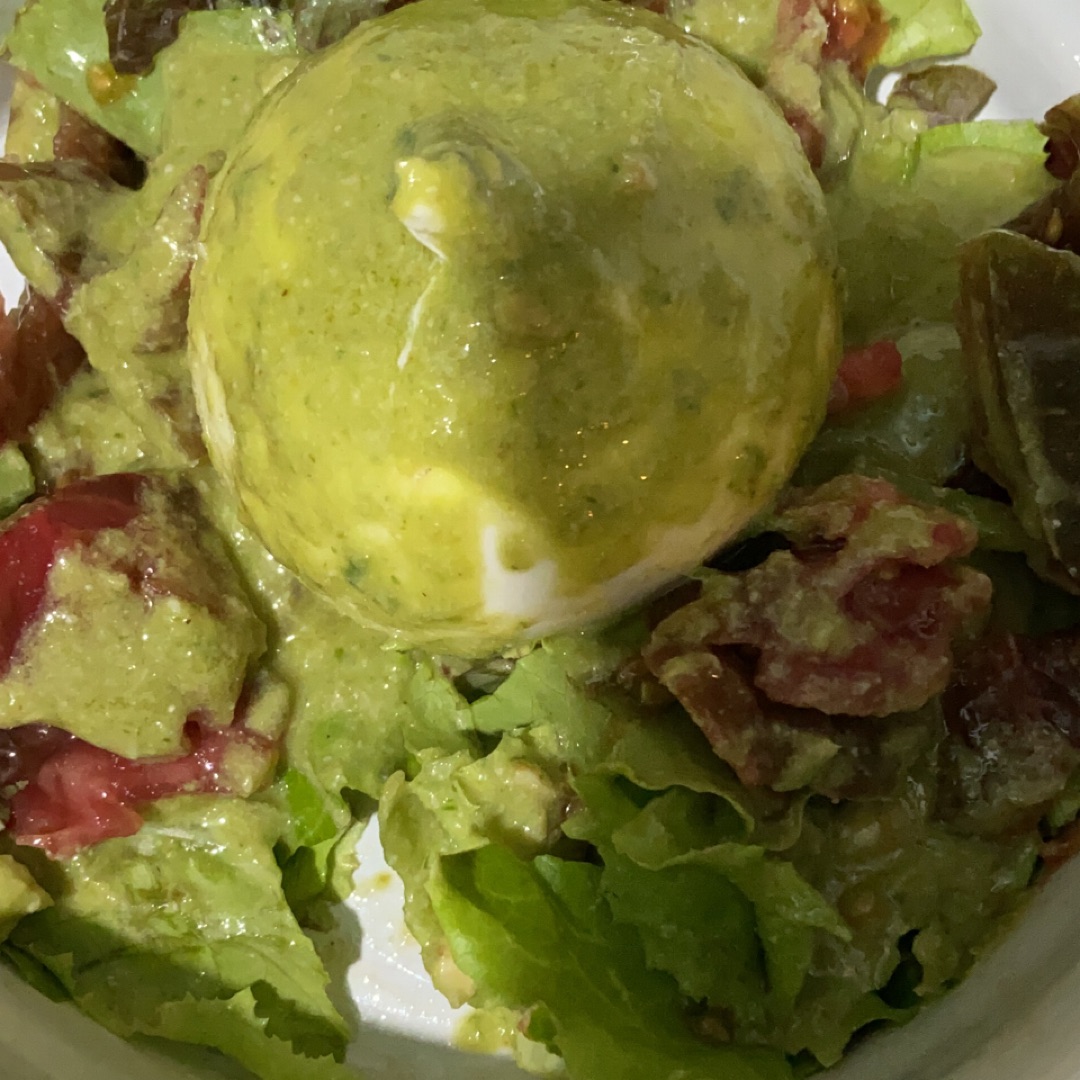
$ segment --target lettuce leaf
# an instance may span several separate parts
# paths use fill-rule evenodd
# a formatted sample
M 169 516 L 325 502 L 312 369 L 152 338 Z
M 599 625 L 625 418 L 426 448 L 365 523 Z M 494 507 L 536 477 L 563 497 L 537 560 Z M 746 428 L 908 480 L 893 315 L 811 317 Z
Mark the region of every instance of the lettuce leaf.
M 607 756 L 592 767 L 597 775 L 618 776 L 649 792 L 680 792 L 679 821 L 682 833 L 688 837 L 696 819 L 708 819 L 707 837 L 698 846 L 731 839 L 779 851 L 789 847 L 799 835 L 805 795 L 780 794 L 767 788 L 748 788 L 740 784 L 731 768 L 713 753 L 700 729 L 689 723 L 681 708 L 675 707 L 645 721 L 626 724 L 619 732 Z M 648 805 L 654 809 L 668 803 L 659 800 Z M 688 838 L 685 845 L 694 846 Z
M 828 183 L 827 203 L 838 237 L 841 264 L 846 274 L 845 335 L 850 345 L 860 345 L 904 331 L 914 324 L 950 323 L 959 288 L 957 245 L 1013 216 L 1048 190 L 1053 181 L 1045 169 L 1045 139 L 1034 123 L 982 121 L 925 128 L 925 116 L 917 110 L 885 110 L 866 101 L 853 101 L 849 93 L 837 84 L 828 100 L 832 114 L 853 109 L 863 130 L 848 159 Z
M 427 747 L 448 753 L 473 746 L 473 726 L 465 704 L 438 671 L 436 661 L 389 650 L 379 635 L 363 629 L 314 598 L 306 598 L 283 619 L 283 633 L 274 653 L 274 667 L 296 692 L 297 711 L 286 738 L 285 754 L 288 765 L 307 780 L 292 779 L 288 802 L 289 815 L 299 833 L 314 831 L 316 839 L 326 839 L 326 820 L 319 826 L 320 815 L 327 815 L 342 826 L 349 816 L 341 793 L 349 789 L 377 799 L 387 779 Z M 308 842 L 298 834 L 297 843 Z
M 771 857 L 759 846 L 724 838 L 729 830 L 724 822 L 716 832 L 705 826 L 687 845 L 687 823 L 695 808 L 677 787 L 640 807 L 632 795 L 612 782 L 586 776 L 576 783 L 586 809 L 564 825 L 568 835 L 593 842 L 604 862 L 600 886 L 617 921 L 636 926 L 641 934 L 650 966 L 673 974 L 686 996 L 729 1010 L 738 1018 L 740 1034 L 768 1042 L 771 1027 L 789 1015 L 809 970 L 816 929 L 847 939 L 851 934 L 835 910 L 785 861 Z
M 41 0 L 22 9 L 4 43 L 11 63 L 34 78 L 38 83 L 141 154 L 152 157 L 160 148 L 162 115 L 165 99 L 160 69 L 141 77 L 117 77 L 108 64 L 109 50 L 101 0 Z
M 249 10 L 196 11 L 184 17 L 177 42 L 167 46 L 145 74 L 117 74 L 109 59 L 109 46 L 102 0 L 38 0 L 22 9 L 4 42 L 12 64 L 35 79 L 42 87 L 145 157 L 155 158 L 167 143 L 189 139 L 224 147 L 241 130 L 249 111 L 249 70 L 260 55 L 270 60 L 297 53 L 288 15 L 275 16 L 265 7 Z M 274 77 L 268 65 L 264 84 L 257 88 L 255 100 L 269 89 Z M 228 110 L 221 109 L 223 99 L 231 103 Z M 196 40 L 179 46 L 186 36 Z
M 389 863 L 405 881 L 405 921 L 420 944 L 424 960 L 435 984 L 454 1005 L 468 1000 L 475 988 L 450 959 L 445 932 L 433 908 L 431 889 L 440 876 L 443 859 L 496 843 L 525 858 L 545 849 L 556 835 L 559 815 L 570 793 L 560 788 L 533 759 L 525 742 L 507 737 L 490 754 L 480 757 L 463 750 L 442 758 L 435 752 L 424 753 L 420 770 L 410 782 L 400 772 L 389 780 L 379 806 L 380 834 Z
M 775 0 L 673 0 L 664 7 L 670 18 L 688 32 L 702 38 L 743 67 L 755 80 L 762 81 L 776 50 L 777 28 L 783 21 L 795 22 L 797 6 L 785 7 Z M 949 56 L 966 52 L 973 46 L 980 34 L 978 24 L 964 0 L 884 0 L 881 4 L 889 32 L 883 48 L 875 62 L 887 67 L 897 67 L 916 60 Z
M 347 899 L 353 889 L 353 876 L 358 866 L 357 843 L 369 816 L 365 807 L 354 821 L 345 800 L 341 797 L 332 817 L 329 808 L 330 795 L 314 788 L 303 774 L 290 768 L 267 793 L 267 798 L 284 806 L 304 805 L 302 812 L 318 817 L 317 831 L 308 831 L 296 822 L 290 822 L 276 848 L 282 872 L 282 889 L 287 903 L 304 929 L 327 931 L 334 926 L 333 906 Z
M 802 836 L 789 852 L 792 863 L 809 883 L 835 902 L 851 932 L 850 940 L 827 939 L 815 959 L 816 976 L 863 989 L 887 987 L 909 949 L 920 966 L 909 1005 L 942 991 L 965 973 L 995 928 L 1020 903 L 1033 872 L 1039 837 L 1034 828 L 994 838 L 968 834 L 943 820 L 950 766 L 944 753 L 939 761 L 925 761 L 914 770 L 901 796 L 886 801 L 832 805 L 816 802 L 807 808 Z
M 921 59 L 943 57 L 966 53 L 980 37 L 980 29 L 965 0 L 882 0 L 882 6 L 888 17 L 891 32 L 877 61 L 884 66 L 896 67 Z
M 164 1003 L 143 1030 L 144 1034 L 221 1050 L 241 1062 L 262 1080 L 360 1080 L 359 1073 L 329 1056 L 316 1057 L 299 1054 L 290 1043 L 273 1033 L 272 1017 L 268 1017 L 266 1004 L 252 986 L 228 998 L 192 998 Z
M 327 921 L 326 905 L 345 898 L 351 889 L 356 823 L 368 819 L 387 779 L 399 769 L 417 770 L 417 754 L 426 747 L 447 755 L 473 746 L 474 738 L 467 709 L 431 660 L 389 650 L 379 635 L 363 629 L 313 596 L 286 589 L 275 610 L 280 631 L 273 648 L 273 669 L 292 689 L 295 707 L 284 745 L 282 772 L 268 796 L 281 810 L 285 828 L 280 844 L 286 894 L 304 925 L 321 926 Z M 245 558 L 255 561 L 250 546 L 244 547 Z
M 0 449 L 0 519 L 8 516 L 35 493 L 35 482 L 29 463 L 18 446 L 9 442 Z
M 546 1036 L 543 1022 L 528 1032 L 566 1055 L 571 1075 L 587 1078 L 621 1074 L 622 1060 L 606 1074 L 593 1060 L 572 1061 L 574 1037 L 556 1015 L 580 992 L 570 984 L 528 1000 L 523 979 L 517 995 L 499 990 L 504 973 L 476 969 L 471 961 L 490 943 L 467 938 L 478 916 L 447 902 L 447 890 L 455 888 L 454 867 L 475 860 L 531 860 L 534 867 L 565 848 L 572 859 L 581 859 L 585 842 L 600 855 L 602 868 L 555 859 L 560 875 L 595 874 L 591 904 L 642 957 L 638 978 L 671 975 L 681 993 L 708 1006 L 700 1029 L 764 1045 L 796 1031 L 795 1003 L 806 980 L 819 933 L 850 935 L 836 911 L 790 864 L 769 854 L 798 841 L 804 798 L 743 790 L 684 715 L 642 715 L 632 699 L 594 681 L 598 672 L 613 672 L 621 646 L 599 640 L 591 645 L 579 636 L 556 639 L 525 657 L 496 693 L 469 707 L 457 699 L 481 730 L 502 736 L 490 752 L 426 753 L 411 780 L 400 774 L 390 780 L 380 806 L 380 830 L 388 859 L 406 883 L 406 918 L 437 986 L 455 1002 L 527 1010 L 542 1001 L 544 1016 L 563 1034 Z M 808 1046 L 827 1057 L 865 1020 L 901 1016 L 881 1001 L 863 1002 L 861 990 L 839 1015 L 812 1025 L 778 1040 L 790 1053 Z M 684 1019 L 661 1019 L 646 997 L 632 1006 L 654 1014 L 653 1025 L 687 1043 L 677 1052 L 690 1060 L 709 1049 L 705 1041 L 686 1040 Z M 493 906 L 487 913 L 500 921 L 511 916 Z M 444 705 L 457 696 L 446 680 Z M 492 955 L 514 951 L 504 942 Z M 568 805 L 579 811 L 563 822 Z M 653 1060 L 647 1068 L 669 1069 Z
M 21 919 L 9 944 L 51 972 L 82 1010 L 115 1033 L 181 1039 L 222 1050 L 268 1080 L 342 1080 L 351 1074 L 336 1062 L 343 1057 L 348 1030 L 326 995 L 327 977 L 310 941 L 303 935 L 285 901 L 271 848 L 281 823 L 271 808 L 243 800 L 204 796 L 185 796 L 153 804 L 138 835 L 104 842 L 63 863 L 49 863 L 21 850 L 18 857 L 32 862 L 35 875 L 52 897 L 54 906 Z
M 48 894 L 37 884 L 29 870 L 9 855 L 0 854 L 0 941 L 3 941 L 21 918 L 51 905 L 52 901 Z
M 904 361 L 901 390 L 865 407 L 829 418 L 801 463 L 797 482 L 813 484 L 844 470 L 879 475 L 887 472 L 935 485 L 943 484 L 964 461 L 972 434 L 966 371 L 952 314 L 959 298 L 959 245 L 1016 214 L 1047 191 L 1053 180 L 1045 170 L 1045 138 L 1033 123 L 978 121 L 929 127 L 927 115 L 915 107 L 886 109 L 868 101 L 841 78 L 826 79 L 826 110 L 831 128 L 853 132 L 849 152 L 823 177 L 846 283 L 844 322 L 846 344 L 854 349 L 882 339 L 896 342 Z
M 618 649 L 601 635 L 592 645 L 579 636 L 554 639 L 522 659 L 496 693 L 469 706 L 446 679 L 427 688 L 458 719 L 468 716 L 484 734 L 480 743 L 451 754 L 421 753 L 416 770 L 390 778 L 380 808 L 380 830 L 388 860 L 406 882 L 406 917 L 436 983 L 455 1003 L 519 1011 L 527 1034 L 564 1056 L 569 1074 L 579 1079 L 670 1074 L 677 1061 L 689 1076 L 749 1066 L 706 1063 L 717 1038 L 741 1048 L 769 1046 L 798 1060 L 832 1065 L 867 1024 L 905 1022 L 921 999 L 936 995 L 964 975 L 982 945 L 1021 900 L 1031 876 L 1038 835 L 985 838 L 941 820 L 934 766 L 945 731 L 937 712 L 920 719 L 915 749 L 903 737 L 881 744 L 898 759 L 905 780 L 891 797 L 847 802 L 742 789 L 677 706 L 644 706 L 612 681 L 632 655 L 631 634 Z M 647 1034 L 648 1053 L 623 1033 L 628 1019 Z M 632 1062 L 612 1048 L 620 1040 L 632 1047 Z M 622 1020 L 609 1015 L 613 999 L 621 1000 Z
M 571 1075 L 588 1080 L 777 1080 L 792 1076 L 783 1056 L 766 1050 L 711 1046 L 689 1033 L 675 984 L 664 975 L 648 970 L 635 935 L 613 922 L 599 893 L 599 868 L 545 856 L 526 862 L 493 844 L 446 860 L 441 880 L 433 890 L 433 905 L 459 967 L 482 989 L 480 998 L 532 1010 L 529 1031 L 561 1054 Z

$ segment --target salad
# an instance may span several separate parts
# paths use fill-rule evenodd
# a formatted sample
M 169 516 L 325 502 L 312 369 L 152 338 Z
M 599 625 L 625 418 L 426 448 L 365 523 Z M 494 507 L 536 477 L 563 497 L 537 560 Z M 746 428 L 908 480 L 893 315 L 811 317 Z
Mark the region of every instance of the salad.
M 1041 123 L 977 120 L 994 86 L 974 68 L 936 62 L 971 48 L 979 28 L 962 0 L 673 0 L 644 9 L 605 0 L 311 0 L 255 5 L 198 0 L 33 0 L 4 42 L 17 76 L 0 182 L 0 237 L 28 285 L 0 329 L 0 955 L 31 985 L 125 1037 L 208 1047 L 264 1080 L 343 1080 L 363 1074 L 334 980 L 334 912 L 351 890 L 358 834 L 374 817 L 430 978 L 451 1003 L 473 1005 L 466 1043 L 509 1050 L 526 1070 L 580 1080 L 792 1080 L 832 1065 L 871 1032 L 901 1024 L 955 986 L 1080 840 L 1080 560 L 1075 439 L 1080 103 L 1066 100 Z M 883 104 L 874 91 L 882 69 L 903 69 Z

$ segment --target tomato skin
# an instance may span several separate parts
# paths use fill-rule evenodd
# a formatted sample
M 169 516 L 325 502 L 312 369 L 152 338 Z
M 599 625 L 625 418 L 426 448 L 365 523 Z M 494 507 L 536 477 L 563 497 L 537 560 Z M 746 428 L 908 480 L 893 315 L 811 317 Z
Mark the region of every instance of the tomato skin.
M 126 528 L 140 512 L 139 496 L 146 479 L 135 474 L 114 474 L 73 482 L 57 490 L 53 495 L 33 503 L 0 534 L 0 677 L 6 674 L 24 631 L 36 618 L 44 601 L 48 576 L 57 556 L 64 550 L 89 542 L 101 530 Z
M 773 55 L 787 57 L 799 68 L 820 77 L 827 65 L 844 65 L 858 84 L 863 84 L 888 39 L 889 27 L 885 14 L 877 0 L 779 0 Z M 766 83 L 766 90 L 774 93 L 788 123 L 798 136 L 808 160 L 815 171 L 823 165 L 828 150 L 820 85 L 814 93 L 796 92 L 781 79 L 775 88 Z
M 716 669 L 711 657 L 724 650 L 753 655 L 752 683 L 772 703 L 828 715 L 881 717 L 920 708 L 946 687 L 951 669 L 953 640 L 967 624 L 976 625 L 988 611 L 990 579 L 957 561 L 974 549 L 978 534 L 969 523 L 941 509 L 909 501 L 887 480 L 854 475 L 837 477 L 818 489 L 794 489 L 778 504 L 777 527 L 788 543 L 743 573 L 720 575 L 705 583 L 701 598 L 674 613 L 658 626 L 643 656 L 658 679 L 679 677 L 680 687 L 667 686 L 678 698 L 685 693 L 691 662 L 707 672 Z M 813 633 L 805 612 L 814 611 Z M 688 663 L 669 666 L 679 657 Z
M 140 806 L 182 793 L 248 794 L 268 778 L 277 754 L 276 740 L 249 730 L 244 723 L 264 683 L 247 677 L 265 641 L 223 551 L 206 542 L 207 529 L 196 511 L 193 492 L 163 475 L 122 473 L 76 480 L 22 509 L 0 534 L 0 681 L 14 663 L 34 677 L 32 651 L 19 652 L 47 615 L 68 611 L 50 592 L 49 577 L 61 556 L 81 560 L 91 573 L 105 573 L 122 589 L 126 586 L 145 603 L 134 608 L 145 613 L 164 595 L 203 609 L 236 639 L 226 638 L 217 662 L 235 675 L 215 696 L 189 698 L 177 717 L 181 749 L 158 757 L 127 758 L 72 735 L 55 717 L 32 715 L 29 722 L 0 732 L 0 810 L 8 810 L 6 828 L 16 843 L 39 847 L 52 857 L 69 857 L 86 846 L 108 838 L 134 834 L 142 824 Z M 121 662 L 119 669 L 110 668 L 121 694 L 130 670 Z M 152 708 L 166 708 L 174 698 L 166 696 Z M 191 668 L 193 680 L 204 678 L 202 667 Z
M 866 346 L 849 350 L 843 356 L 829 399 L 828 410 L 831 415 L 842 413 L 854 407 L 877 400 L 898 390 L 903 383 L 902 356 L 894 341 L 878 341 Z
M 239 719 L 226 729 L 206 728 L 194 717 L 184 727 L 189 750 L 181 755 L 135 760 L 121 757 L 47 725 L 29 725 L 0 733 L 0 785 L 17 787 L 9 803 L 8 831 L 17 844 L 37 847 L 53 858 L 69 858 L 84 848 L 110 838 L 133 835 L 141 826 L 140 805 L 179 794 L 237 794 L 226 760 L 233 749 L 243 746 L 269 769 L 276 755 L 275 741 L 247 729 Z
M 840 62 L 846 64 L 858 80 L 863 81 L 886 43 L 889 32 L 888 22 L 882 9 L 876 0 L 834 0 L 824 3 L 819 4 L 828 26 L 828 36 L 822 51 L 822 57 L 827 62 Z

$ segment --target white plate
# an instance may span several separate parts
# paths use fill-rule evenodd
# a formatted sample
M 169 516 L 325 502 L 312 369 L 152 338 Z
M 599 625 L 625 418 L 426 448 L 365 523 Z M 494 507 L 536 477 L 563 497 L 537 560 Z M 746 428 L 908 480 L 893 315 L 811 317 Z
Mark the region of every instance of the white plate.
M 1080 1080 L 1080 937 L 1075 899 L 1080 883 L 1080 861 L 1056 875 L 1006 941 L 946 1000 L 903 1029 L 871 1040 L 829 1076 L 830 1080 Z M 401 918 L 401 885 L 387 872 L 373 827 L 363 838 L 356 894 L 341 915 L 341 967 L 332 973 L 341 1005 L 364 1018 L 350 1057 L 372 1080 L 413 1077 L 429 1080 L 505 1080 L 523 1076 L 507 1061 L 457 1053 L 446 1045 L 459 1018 L 431 987 Z M 47 1002 L 0 968 L 0 1080 L 202 1080 L 240 1074 L 208 1064 L 198 1053 L 183 1061 L 117 1040 L 69 1007 Z M 985 32 L 970 61 L 995 77 L 1000 88 L 987 114 L 1002 118 L 1034 117 L 1080 88 L 1080 6 L 1073 0 L 969 0 Z M 15 280 L 0 267 L 0 287 L 10 297 Z M 0 0 L 0 10 L 9 13 L 11 4 Z

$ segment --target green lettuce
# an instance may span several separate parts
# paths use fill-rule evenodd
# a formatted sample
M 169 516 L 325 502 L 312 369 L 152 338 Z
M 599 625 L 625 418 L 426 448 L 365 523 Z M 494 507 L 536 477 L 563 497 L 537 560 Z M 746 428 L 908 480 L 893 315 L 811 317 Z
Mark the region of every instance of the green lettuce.
M 9 443 L 0 448 L 0 519 L 12 513 L 35 493 L 35 482 L 29 463 L 17 445 Z
M 340 794 L 348 789 L 376 799 L 390 775 L 406 767 L 419 751 L 431 747 L 447 753 L 472 746 L 473 726 L 467 710 L 459 709 L 460 699 L 439 672 L 437 661 L 387 649 L 381 637 L 326 607 L 321 601 L 306 597 L 285 616 L 273 659 L 275 670 L 295 689 L 296 712 L 286 738 L 285 754 L 288 765 L 306 778 L 306 797 L 294 783 L 288 809 L 299 830 L 310 829 L 321 812 L 312 804 L 316 792 L 322 795 L 322 812 L 342 823 L 348 815 Z
M 676 0 L 665 7 L 669 17 L 688 32 L 704 39 L 743 67 L 757 80 L 763 80 L 774 52 L 781 11 L 779 0 Z M 875 62 L 887 67 L 897 67 L 917 60 L 965 53 L 974 45 L 980 34 L 978 24 L 964 0 L 885 0 L 881 5 L 890 34 Z
M 388 860 L 406 883 L 405 920 L 419 942 L 424 961 L 436 985 L 453 1004 L 460 1004 L 469 999 L 475 988 L 451 959 L 444 930 L 434 910 L 430 886 L 439 879 L 442 859 L 479 849 L 494 843 L 526 858 L 546 849 L 557 835 L 558 816 L 570 793 L 551 779 L 523 741 L 508 736 L 490 754 L 479 756 L 464 750 L 448 756 L 425 752 L 419 772 L 410 782 L 400 772 L 389 780 L 379 805 L 380 833 Z
M 855 113 L 861 132 L 843 166 L 827 179 L 827 205 L 837 233 L 840 258 L 846 279 L 845 334 L 849 344 L 860 345 L 928 323 L 950 324 L 959 289 L 957 244 L 1012 217 L 1048 190 L 1053 180 L 1045 170 L 1044 137 L 1033 122 L 977 121 L 926 129 L 924 115 L 915 109 L 888 110 L 852 96 L 849 87 L 836 82 L 826 98 L 829 113 L 837 123 L 845 109 Z
M 980 35 L 979 27 L 965 0 L 883 0 L 882 7 L 887 16 L 890 29 L 889 37 L 877 59 L 883 66 L 896 67 L 921 59 L 942 57 L 966 53 L 975 43 Z
M 110 91 L 107 87 L 109 77 L 105 69 L 109 54 L 101 0 L 41 0 L 22 9 L 4 42 L 11 64 L 32 76 L 45 88 L 145 156 L 153 156 L 160 148 L 162 115 L 165 101 L 161 72 L 156 68 L 145 76 L 114 82 Z M 95 74 L 99 83 L 96 96 L 93 89 Z
M 733 1012 L 741 1030 L 765 1041 L 768 1028 L 789 1014 L 808 973 L 817 929 L 846 939 L 851 936 L 836 912 L 785 860 L 772 857 L 763 847 L 730 837 L 732 821 L 709 821 L 698 802 L 686 797 L 685 789 L 674 787 L 641 807 L 631 791 L 613 782 L 585 776 L 576 783 L 586 809 L 564 825 L 567 835 L 592 842 L 603 859 L 601 891 L 607 897 L 616 920 L 639 928 L 650 966 L 672 973 L 687 996 Z
M 919 964 L 910 1003 L 933 996 L 959 980 L 1004 919 L 1018 907 L 1033 873 L 1040 838 L 1035 828 L 993 838 L 968 834 L 938 817 L 948 770 L 943 759 L 938 777 L 927 763 L 915 769 L 901 796 L 887 801 L 833 805 L 817 802 L 808 807 L 802 835 L 787 855 L 806 880 L 835 902 L 852 934 L 847 942 L 837 938 L 824 941 L 815 963 L 817 976 L 855 986 L 885 988 L 895 975 L 907 949 Z
M 530 1010 L 529 1033 L 562 1055 L 572 1076 L 601 1080 L 781 1080 L 792 1075 L 782 1056 L 771 1051 L 711 1045 L 694 1037 L 686 1027 L 677 987 L 667 976 L 648 970 L 635 935 L 614 923 L 599 893 L 599 868 L 546 856 L 525 862 L 499 846 L 491 845 L 445 860 L 442 876 L 432 891 L 433 907 L 447 934 L 450 949 L 462 970 L 482 989 L 480 999 Z
M 51 905 L 52 901 L 48 894 L 38 885 L 29 870 L 9 855 L 0 854 L 0 943 L 4 940 L 21 918 Z
M 330 917 L 328 907 L 351 893 L 358 830 L 370 815 L 389 777 L 399 770 L 416 771 L 422 751 L 445 755 L 473 748 L 475 740 L 468 709 L 459 708 L 459 697 L 441 676 L 435 661 L 387 649 L 382 639 L 308 595 L 281 609 L 282 628 L 271 663 L 294 692 L 295 707 L 284 745 L 284 769 L 267 797 L 282 810 L 285 827 L 279 846 L 286 894 L 304 926 L 323 927 Z
M 688 838 L 697 819 L 708 819 L 708 833 L 702 843 L 733 839 L 778 851 L 790 846 L 800 833 L 804 796 L 777 793 L 767 788 L 747 788 L 740 783 L 729 766 L 713 754 L 704 736 L 680 708 L 673 707 L 656 716 L 623 726 L 608 755 L 593 768 L 598 775 L 622 777 L 648 792 L 663 792 L 677 789 L 683 796 L 681 828 Z
M 503 996 L 464 959 L 490 943 L 464 940 L 461 927 L 447 921 L 446 892 L 452 869 L 467 857 L 542 861 L 547 853 L 588 842 L 602 858 L 590 904 L 642 953 L 644 967 L 671 975 L 684 994 L 737 1017 L 739 1035 L 760 1043 L 790 1012 L 806 976 L 818 932 L 847 934 L 836 912 L 785 862 L 768 853 L 791 845 L 799 835 L 802 799 L 742 789 L 686 717 L 669 716 L 669 725 L 641 715 L 628 697 L 604 691 L 595 680 L 598 672 L 611 671 L 617 650 L 609 641 L 573 637 L 557 639 L 519 661 L 511 677 L 492 695 L 471 706 L 456 700 L 481 731 L 503 734 L 490 752 L 424 753 L 420 770 L 408 780 L 402 773 L 389 781 L 380 805 L 380 827 L 388 859 L 406 882 L 406 917 L 437 985 L 455 1002 L 528 1009 L 535 1001 Z M 588 1062 L 576 1068 L 567 1057 L 572 1074 L 588 1078 L 607 1075 Z M 548 1013 L 570 1007 L 557 995 L 540 999 Z M 559 827 L 567 805 L 579 805 L 579 813 Z M 567 1054 L 565 1033 L 551 1044 Z M 684 1022 L 668 1020 L 670 1037 Z M 720 1022 L 712 1015 L 702 1022 L 715 1029 Z M 585 870 L 570 861 L 566 875 Z M 882 1005 L 874 1016 L 892 1014 Z
M 381 833 L 388 860 L 406 882 L 406 917 L 436 983 L 454 1002 L 519 1011 L 527 1034 L 564 1056 L 570 1075 L 584 1080 L 637 1073 L 619 1056 L 605 1067 L 590 1051 L 624 1029 L 605 1012 L 607 998 L 619 998 L 657 1055 L 632 1054 L 659 1076 L 674 1068 L 665 1055 L 678 1054 L 690 1076 L 714 1052 L 709 1039 L 773 1049 L 791 1057 L 831 1065 L 866 1025 L 907 1020 L 920 1000 L 935 996 L 963 975 L 993 932 L 1020 903 L 1032 874 L 1038 838 L 1035 832 L 989 840 L 941 820 L 933 766 L 944 731 L 937 713 L 918 720 L 914 749 L 902 732 L 877 744 L 907 778 L 892 796 L 837 803 L 802 792 L 786 794 L 742 788 L 678 706 L 643 706 L 611 681 L 632 657 L 634 635 L 556 638 L 522 659 L 496 693 L 469 705 L 446 679 L 427 688 L 461 723 L 466 716 L 484 736 L 479 744 L 448 754 L 424 751 L 415 770 L 390 778 L 380 805 Z M 608 948 L 620 953 L 619 986 L 583 986 Z M 544 944 L 545 925 L 562 944 Z
M 17 265 L 38 290 L 54 296 L 59 290 L 54 264 L 71 268 L 71 252 L 78 252 L 78 272 L 68 284 L 78 284 L 103 271 L 118 268 L 146 283 L 152 274 L 166 288 L 170 266 L 163 273 L 144 249 L 173 192 L 195 168 L 212 177 L 263 97 L 299 60 L 288 19 L 278 20 L 263 8 L 196 12 L 185 15 L 178 40 L 162 52 L 149 75 L 120 77 L 124 90 L 102 104 L 91 94 L 92 74 L 107 53 L 100 3 L 90 0 L 42 0 L 23 9 L 5 43 L 13 63 L 52 94 L 133 147 L 148 160 L 146 181 L 135 191 L 99 182 L 75 165 L 62 163 L 4 185 L 0 235 Z M 35 144 L 45 161 L 53 158 L 49 121 L 34 122 L 31 106 L 19 132 L 20 143 Z M 123 336 L 145 335 L 146 312 L 139 312 L 130 325 L 115 331 L 124 361 L 137 354 Z M 151 288 L 142 306 L 160 307 Z M 162 344 L 144 340 L 135 343 L 145 352 Z M 135 251 L 143 265 L 122 265 Z M 100 307 L 101 296 L 90 300 Z
M 836 231 L 845 284 L 844 328 L 846 345 L 856 348 L 884 339 L 895 342 L 903 358 L 903 383 L 898 391 L 864 407 L 829 418 L 800 464 L 797 483 L 815 484 L 843 470 L 913 479 L 926 485 L 942 485 L 965 460 L 972 433 L 966 370 L 952 314 L 959 298 L 959 244 L 1012 217 L 1047 191 L 1053 181 L 1045 169 L 1045 138 L 1033 123 L 977 121 L 928 127 L 928 116 L 916 108 L 885 108 L 869 101 L 845 77 L 826 77 L 824 97 L 827 128 L 844 153 L 823 175 L 829 212 Z
M 272 16 L 266 9 L 195 12 L 185 16 L 179 41 L 166 49 L 145 75 L 117 75 L 111 66 L 101 0 L 37 0 L 21 11 L 4 41 L 10 63 L 34 78 L 42 87 L 148 159 L 156 157 L 169 142 L 191 141 L 225 147 L 242 127 L 248 115 L 252 58 L 288 56 L 297 52 L 288 15 Z M 263 65 L 263 85 L 254 87 L 258 100 L 274 80 L 267 64 Z M 221 101 L 228 100 L 231 108 L 223 112 Z
M 326 994 L 327 976 L 311 942 L 302 933 L 281 892 L 281 875 L 271 850 L 280 826 L 277 814 L 264 805 L 230 798 L 184 795 L 149 806 L 143 828 L 133 837 L 107 840 L 60 864 L 33 858 L 34 875 L 52 898 L 52 906 L 22 918 L 10 936 L 10 946 L 50 973 L 83 1011 L 120 1036 L 147 1035 L 192 1042 L 228 1053 L 267 1080 L 341 1080 L 354 1075 L 340 1064 L 349 1032 Z

